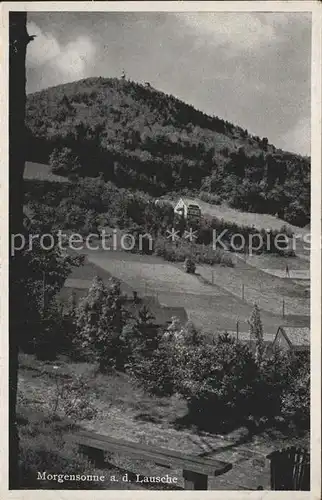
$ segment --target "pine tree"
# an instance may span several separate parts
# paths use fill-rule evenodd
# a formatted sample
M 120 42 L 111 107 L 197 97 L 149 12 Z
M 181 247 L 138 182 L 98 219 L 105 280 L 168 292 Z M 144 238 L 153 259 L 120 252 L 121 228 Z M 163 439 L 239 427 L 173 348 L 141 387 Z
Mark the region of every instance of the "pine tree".
M 158 329 L 154 322 L 154 317 L 150 312 L 147 306 L 143 305 L 139 311 L 138 316 L 133 323 L 126 326 L 123 331 L 123 336 L 125 344 L 129 347 L 130 353 L 130 357 L 137 360 L 138 357 L 149 356 L 158 347 L 159 341 Z
M 143 305 L 139 312 L 138 317 L 136 324 L 137 330 L 140 332 L 142 341 L 145 346 L 145 350 L 152 352 L 154 350 L 158 347 L 158 342 L 157 329 L 154 323 L 154 316 L 150 312 L 147 306 Z
M 251 340 L 255 342 L 255 358 L 257 363 L 260 364 L 262 360 L 264 352 L 264 347 L 263 328 L 261 319 L 260 315 L 260 311 L 256 303 L 253 310 L 249 323 L 250 327 L 250 334 Z

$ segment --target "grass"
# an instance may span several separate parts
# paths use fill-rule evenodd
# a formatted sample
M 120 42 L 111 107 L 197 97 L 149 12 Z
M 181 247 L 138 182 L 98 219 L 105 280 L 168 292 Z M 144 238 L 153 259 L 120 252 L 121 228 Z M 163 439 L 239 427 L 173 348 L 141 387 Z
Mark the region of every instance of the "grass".
M 213 205 L 201 200 L 197 197 L 195 197 L 196 202 L 199 204 L 202 214 L 221 219 L 227 222 L 238 224 L 240 226 L 253 226 L 257 229 L 263 229 L 280 230 L 282 226 L 286 225 L 292 229 L 295 234 L 304 236 L 308 231 L 304 228 L 300 228 L 287 223 L 283 220 L 269 214 L 262 214 L 246 212 L 229 207 L 225 204 L 217 205 Z M 175 200 L 170 202 L 174 205 L 178 202 L 179 196 L 177 196 Z M 164 197 L 165 200 L 168 197 Z
M 291 272 L 293 270 L 299 271 L 309 271 L 310 266 L 309 262 L 301 258 L 295 257 L 285 257 L 279 256 L 275 254 L 264 254 L 260 255 L 253 255 L 247 257 L 247 264 L 251 265 L 260 269 L 273 269 L 280 270 L 285 272 L 286 264 L 287 264 Z
M 305 296 L 303 287 L 260 271 L 255 267 L 238 260 L 235 268 L 230 268 L 218 266 L 197 266 L 197 272 L 200 276 L 189 275 L 184 272 L 181 264 L 175 264 L 165 263 L 163 259 L 153 256 L 146 256 L 122 252 L 106 252 L 95 251 L 87 253 L 88 260 L 85 266 L 77 269 L 73 274 L 72 278 L 87 279 L 100 272 L 102 277 L 108 278 L 112 275 L 120 279 L 131 290 L 135 289 L 141 294 L 156 295 L 161 303 L 167 306 L 180 306 L 185 308 L 189 317 L 196 325 L 207 333 L 213 333 L 226 330 L 235 330 L 238 320 L 240 332 L 249 332 L 248 322 L 255 302 L 259 304 L 265 332 L 273 337 L 281 324 L 286 323 L 296 326 L 306 321 L 309 313 L 309 301 Z M 282 296 L 285 296 L 285 309 L 287 317 L 282 317 Z M 245 287 L 245 300 L 241 300 L 242 282 Z M 214 272 L 214 286 L 211 285 L 212 271 Z
M 117 438 L 126 439 L 154 446 L 178 450 L 190 454 L 201 454 L 233 463 L 233 469 L 222 476 L 210 479 L 210 489 L 255 489 L 260 484 L 267 488 L 269 480 L 269 471 L 265 456 L 275 449 L 299 442 L 306 443 L 307 437 L 292 439 L 277 433 L 267 432 L 252 438 L 248 437 L 245 429 L 241 428 L 225 436 L 211 434 L 200 431 L 193 427 L 184 427 L 178 422 L 186 413 L 186 404 L 175 396 L 168 398 L 157 398 L 149 396 L 132 384 L 128 376 L 123 374 L 99 375 L 94 379 L 88 375 L 88 382 L 93 384 L 97 414 L 92 420 L 74 423 L 91 430 Z M 92 374 L 93 366 L 86 363 L 71 363 L 62 357 L 55 362 L 40 362 L 30 355 L 20 355 L 19 398 L 24 400 L 24 406 L 28 411 L 41 410 L 45 415 L 47 410 L 46 402 L 53 396 L 55 389 L 55 382 L 52 374 L 54 364 L 58 366 L 57 377 Z M 113 455 L 111 461 L 113 468 L 110 474 L 128 471 L 148 475 L 162 475 L 167 474 L 179 477 L 178 486 L 183 487 L 182 470 L 167 470 L 140 460 L 129 459 L 125 456 Z M 39 423 L 33 426 L 34 435 L 40 434 L 44 435 L 44 426 Z M 35 393 L 41 402 L 36 406 L 32 398 Z M 52 431 L 59 438 L 59 430 L 52 426 Z M 27 444 L 32 445 L 33 441 L 28 438 Z M 139 485 L 131 485 L 135 489 L 139 489 Z M 106 489 L 111 487 L 106 483 Z M 19 431 L 25 433 L 24 428 Z
M 264 272 L 250 265 L 246 262 L 239 260 L 234 269 L 218 267 L 212 268 L 208 266 L 197 266 L 197 270 L 203 277 L 211 282 L 213 273 L 214 279 L 214 283 L 228 292 L 237 297 L 241 297 L 242 293 L 242 287 L 244 284 L 244 297 L 246 302 L 250 304 L 257 303 L 261 310 L 278 314 L 282 314 L 282 302 L 284 297 L 285 307 L 285 313 L 291 315 L 296 315 L 309 316 L 310 312 L 310 301 L 305 295 L 302 286 L 294 284 L 292 279 L 283 279 Z
M 107 284 L 112 278 L 117 276 L 113 275 L 105 268 L 98 266 L 93 262 L 92 263 L 87 257 L 83 265 L 79 267 L 74 267 L 72 271 L 67 280 L 67 284 L 74 288 L 83 288 L 89 286 L 95 276 L 99 277 Z M 132 289 L 127 282 L 121 281 L 121 288 L 124 293 L 132 293 Z M 123 257 L 127 253 L 122 252 Z M 109 259 L 111 254 L 109 252 Z
M 78 447 L 67 440 L 67 436 L 79 427 L 63 419 L 53 419 L 45 412 L 34 411 L 29 408 L 18 408 L 17 418 L 19 434 L 20 453 L 19 455 L 20 489 L 43 489 L 50 490 L 79 489 L 83 490 L 102 489 L 141 489 L 129 483 L 121 482 L 115 483 L 111 481 L 111 476 L 119 477 L 125 471 L 114 465 L 106 464 L 106 468 L 98 467 L 92 463 L 87 457 L 79 452 Z M 104 476 L 104 481 L 62 481 L 43 479 L 38 479 L 38 473 L 43 474 L 44 472 L 48 475 L 58 474 L 62 476 L 69 475 L 88 475 L 100 477 Z

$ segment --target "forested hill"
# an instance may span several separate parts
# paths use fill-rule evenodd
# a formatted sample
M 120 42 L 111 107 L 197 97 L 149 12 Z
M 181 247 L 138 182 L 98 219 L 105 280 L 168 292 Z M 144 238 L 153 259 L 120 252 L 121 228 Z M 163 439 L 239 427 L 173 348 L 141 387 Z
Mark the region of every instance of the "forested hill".
M 156 90 L 147 83 L 143 85 L 123 79 L 91 78 L 54 87 L 29 95 L 27 99 L 27 126 L 30 134 L 28 160 L 51 164 L 55 173 L 68 176 L 102 176 L 120 186 L 142 190 L 158 196 L 174 190 L 180 192 L 200 192 L 216 203 L 225 200 L 232 206 L 250 211 L 276 214 L 295 225 L 306 225 L 309 221 L 310 193 L 310 160 L 295 154 L 284 152 L 269 144 L 267 138 L 254 137 L 245 130 L 217 117 L 208 116 L 174 97 Z

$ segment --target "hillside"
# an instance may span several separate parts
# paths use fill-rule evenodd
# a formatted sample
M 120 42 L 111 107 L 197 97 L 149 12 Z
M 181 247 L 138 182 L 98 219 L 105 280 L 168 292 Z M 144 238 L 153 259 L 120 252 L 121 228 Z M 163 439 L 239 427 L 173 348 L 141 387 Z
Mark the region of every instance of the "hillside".
M 30 133 L 28 159 L 33 162 L 50 163 L 54 168 L 54 173 L 62 175 L 97 176 L 101 173 L 105 180 L 110 180 L 119 186 L 139 189 L 155 196 L 163 195 L 171 191 L 201 193 L 208 197 L 206 201 L 218 203 L 225 201 L 231 206 L 245 211 L 275 214 L 293 225 L 304 226 L 309 222 L 310 196 L 310 159 L 278 150 L 265 139 L 252 136 L 245 130 L 217 117 L 208 116 L 170 95 L 157 91 L 148 84 L 142 85 L 126 80 L 95 78 L 83 80 L 54 87 L 29 95 L 27 101 L 27 126 Z

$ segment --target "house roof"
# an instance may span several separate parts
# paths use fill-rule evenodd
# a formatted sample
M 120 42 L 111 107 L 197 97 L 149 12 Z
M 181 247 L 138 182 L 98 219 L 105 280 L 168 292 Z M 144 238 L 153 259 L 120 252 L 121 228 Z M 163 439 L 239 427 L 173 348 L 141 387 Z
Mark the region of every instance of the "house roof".
M 186 197 L 180 197 L 179 202 L 181 198 L 181 200 L 185 203 L 184 204 L 188 206 L 189 205 L 193 205 L 199 208 L 200 208 L 200 207 L 197 201 L 194 199 Z
M 154 316 L 153 322 L 158 325 L 164 325 L 172 321 L 175 316 L 180 322 L 183 326 L 188 321 L 188 317 L 186 311 L 184 307 L 169 307 L 163 306 L 153 297 L 144 297 L 139 299 L 137 303 L 134 302 L 133 299 L 129 298 L 127 304 L 127 308 L 133 313 L 137 312 L 137 314 L 144 304 L 148 309 L 150 314 Z
M 184 307 L 172 307 L 162 306 L 155 297 L 151 297 L 147 296 L 143 297 L 138 297 L 137 302 L 129 295 L 127 295 L 126 302 L 126 309 L 136 317 L 143 306 L 147 307 L 151 315 L 154 317 L 153 322 L 157 325 L 165 325 L 171 322 L 174 317 L 178 319 L 183 326 L 188 322 L 188 316 Z M 65 281 L 65 285 L 60 292 L 59 295 L 62 301 L 67 301 L 73 292 L 76 303 L 85 295 L 93 282 L 89 280 L 84 280 L 70 279 Z
M 24 180 L 31 180 L 46 181 L 64 183 L 70 183 L 69 178 L 52 173 L 49 165 L 26 161 L 25 164 L 24 175 L 23 173 Z
M 309 346 L 310 344 L 310 328 L 306 327 L 297 327 L 281 326 L 278 331 L 281 331 L 292 346 L 296 347 Z
M 253 339 L 251 338 L 249 330 L 248 332 L 239 332 L 238 335 L 238 340 L 241 342 L 251 343 Z M 263 336 L 263 340 L 265 344 L 271 343 L 274 339 L 273 335 L 264 333 Z M 236 330 L 224 330 L 226 331 L 221 331 L 220 334 L 228 333 L 228 335 L 236 339 L 237 341 L 237 334 Z

